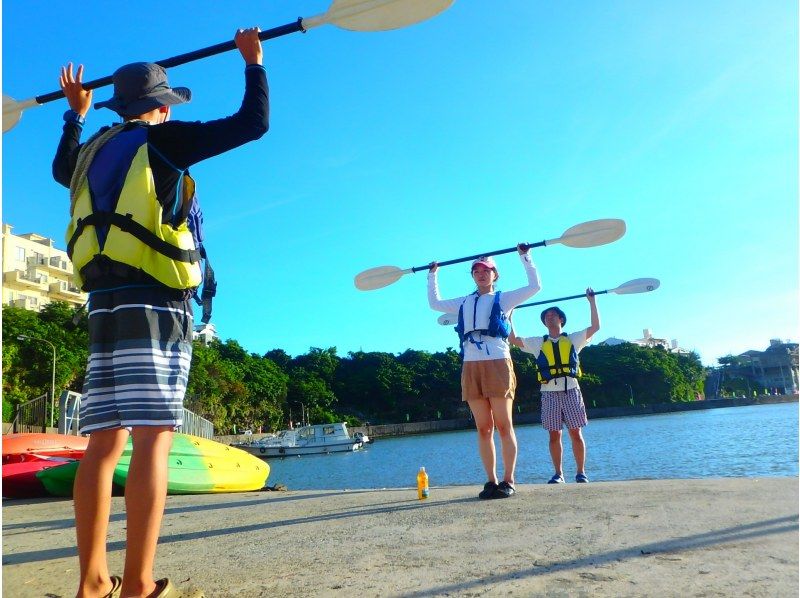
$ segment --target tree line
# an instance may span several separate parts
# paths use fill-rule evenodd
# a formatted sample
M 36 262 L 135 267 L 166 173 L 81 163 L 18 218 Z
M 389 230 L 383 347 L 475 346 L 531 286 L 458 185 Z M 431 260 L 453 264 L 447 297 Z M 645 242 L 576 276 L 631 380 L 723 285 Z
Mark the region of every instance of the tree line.
M 317 423 L 347 421 L 352 425 L 409 422 L 468 417 L 468 408 L 460 399 L 460 355 L 450 348 L 435 353 L 410 349 L 398 354 L 360 351 L 339 356 L 336 348 L 310 348 L 307 353 L 294 357 L 277 348 L 260 355 L 248 351 L 233 339 L 207 345 L 195 341 L 185 406 L 213 423 L 218 435 L 244 429 L 271 431 L 287 428 L 289 421 Z M 3 308 L 3 420 L 10 421 L 16 405 L 50 391 L 53 350 L 44 342 L 16 340 L 19 335 L 48 340 L 56 347 L 56 393 L 66 389 L 81 392 L 88 353 L 88 334 L 85 313 L 57 301 L 36 312 L 10 307 Z M 582 386 L 587 408 L 695 400 L 702 391 L 706 372 L 695 353 L 681 354 L 625 343 L 616 346 L 592 345 L 581 351 Z M 511 351 L 518 383 L 515 412 L 538 412 L 540 397 L 534 357 L 514 347 Z

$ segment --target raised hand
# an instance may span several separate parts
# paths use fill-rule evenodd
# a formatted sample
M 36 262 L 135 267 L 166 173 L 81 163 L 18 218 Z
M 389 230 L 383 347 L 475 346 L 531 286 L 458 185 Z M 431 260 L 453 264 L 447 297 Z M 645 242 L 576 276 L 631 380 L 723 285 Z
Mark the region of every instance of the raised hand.
M 71 109 L 75 112 L 85 117 L 91 107 L 92 101 L 92 90 L 84 90 L 82 83 L 84 65 L 79 65 L 76 73 L 73 76 L 73 63 L 69 62 L 66 66 L 62 67 L 59 80 L 60 86 L 63 91 Z

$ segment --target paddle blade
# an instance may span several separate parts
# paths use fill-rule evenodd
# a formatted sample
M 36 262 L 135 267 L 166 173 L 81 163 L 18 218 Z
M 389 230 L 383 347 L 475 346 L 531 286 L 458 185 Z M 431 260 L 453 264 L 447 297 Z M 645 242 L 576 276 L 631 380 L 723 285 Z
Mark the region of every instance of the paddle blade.
M 323 24 L 331 24 L 346 30 L 357 31 L 382 31 L 398 29 L 424 21 L 444 11 L 452 4 L 453 0 L 335 0 L 326 13 L 322 15 L 303 20 L 304 30 Z
M 7 132 L 17 124 L 22 116 L 22 112 L 24 108 L 37 105 L 35 98 L 20 102 L 11 97 L 4 94 L 3 97 L 3 106 L 2 129 L 3 133 Z
M 382 266 L 363 271 L 354 278 L 355 287 L 361 290 L 373 290 L 385 287 L 397 281 L 405 274 L 412 270 L 402 270 L 394 266 Z
M 458 320 L 458 314 L 451 314 L 447 313 L 440 316 L 437 320 L 438 323 L 443 326 L 453 326 L 457 324 Z
M 660 280 L 653 278 L 641 278 L 629 281 L 618 287 L 608 291 L 609 293 L 620 294 L 630 294 L 650 292 L 660 287 Z
M 622 237 L 626 231 L 626 226 L 624 221 L 620 219 L 600 219 L 579 224 L 572 227 L 565 231 L 559 239 L 549 240 L 545 243 L 548 245 L 556 243 L 560 243 L 569 247 L 578 248 L 586 248 L 599 246 L 613 242 Z

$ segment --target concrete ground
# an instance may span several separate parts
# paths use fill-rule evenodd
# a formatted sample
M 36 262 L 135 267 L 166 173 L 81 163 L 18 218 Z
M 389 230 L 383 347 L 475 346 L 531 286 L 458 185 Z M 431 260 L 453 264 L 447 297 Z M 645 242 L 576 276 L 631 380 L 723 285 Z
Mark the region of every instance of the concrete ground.
M 798 478 L 639 481 L 518 487 L 517 496 L 506 500 L 477 501 L 477 487 L 433 487 L 428 501 L 416 501 L 416 490 L 258 492 L 254 493 L 168 497 L 157 562 L 157 576 L 168 576 L 183 587 L 200 587 L 208 597 L 312 596 L 394 596 L 407 598 L 429 596 L 798 596 Z M 3 501 L 3 597 L 74 597 L 78 577 L 71 500 Z M 123 499 L 114 498 L 109 538 L 111 572 L 122 571 L 125 527 Z

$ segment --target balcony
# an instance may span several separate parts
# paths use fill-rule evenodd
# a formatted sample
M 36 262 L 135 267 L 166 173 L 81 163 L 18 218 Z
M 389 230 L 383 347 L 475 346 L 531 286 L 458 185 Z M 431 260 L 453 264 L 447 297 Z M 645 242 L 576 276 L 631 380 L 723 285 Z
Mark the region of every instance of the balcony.
M 39 290 L 43 290 L 43 286 L 46 282 L 46 278 L 40 275 L 29 274 L 19 270 L 15 270 L 13 271 L 5 272 L 3 278 L 4 283 L 8 285 L 17 285 L 29 288 L 33 288 Z
M 52 256 L 46 264 L 47 268 L 51 271 L 56 272 L 62 274 L 72 274 L 72 267 L 71 262 L 64 258 L 60 256 Z
M 41 255 L 31 256 L 27 257 L 26 262 L 29 268 L 31 267 L 44 266 L 48 264 L 47 258 Z
M 64 300 L 70 302 L 82 301 L 84 296 L 80 289 L 71 282 L 61 281 L 50 283 L 49 288 L 49 294 L 51 299 L 55 299 Z
M 14 307 L 25 309 L 27 310 L 38 311 L 40 307 L 38 299 L 33 297 L 21 297 L 9 302 Z

